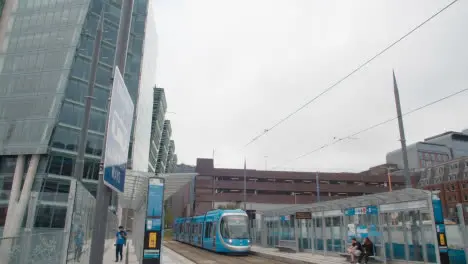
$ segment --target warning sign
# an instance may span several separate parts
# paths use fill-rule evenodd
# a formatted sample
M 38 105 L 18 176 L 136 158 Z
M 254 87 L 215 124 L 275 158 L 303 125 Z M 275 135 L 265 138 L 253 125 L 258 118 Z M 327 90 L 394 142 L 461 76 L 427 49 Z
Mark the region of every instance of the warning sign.
M 155 232 L 151 232 L 150 234 L 149 232 L 148 248 L 156 248 L 157 242 L 157 233 Z

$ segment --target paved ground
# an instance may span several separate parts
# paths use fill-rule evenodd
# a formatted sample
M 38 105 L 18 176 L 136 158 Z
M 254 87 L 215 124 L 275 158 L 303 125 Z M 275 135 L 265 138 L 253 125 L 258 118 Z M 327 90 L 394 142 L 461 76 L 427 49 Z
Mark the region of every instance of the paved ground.
M 215 253 L 185 244 L 174 241 L 165 241 L 164 246 L 172 250 L 188 259 L 194 263 L 199 264 L 237 264 L 235 263 L 251 264 L 255 263 L 256 264 L 264 263 L 273 264 L 283 264 L 287 262 L 285 262 L 269 259 L 257 256 L 229 256 Z
M 162 263 L 165 264 L 195 264 L 194 262 L 190 261 L 182 256 L 179 255 L 170 249 L 166 248 L 163 248 L 162 253 L 163 251 Z M 103 264 L 107 264 L 116 263 L 115 260 L 115 249 L 113 246 L 109 246 L 104 255 Z M 129 248 L 129 259 L 128 263 L 131 264 L 139 264 L 139 263 L 135 254 L 134 249 L 130 240 L 128 250 Z M 121 263 L 125 263 L 125 259 L 124 258 L 123 262 L 119 262 Z M 126 250 L 125 247 L 124 250 Z

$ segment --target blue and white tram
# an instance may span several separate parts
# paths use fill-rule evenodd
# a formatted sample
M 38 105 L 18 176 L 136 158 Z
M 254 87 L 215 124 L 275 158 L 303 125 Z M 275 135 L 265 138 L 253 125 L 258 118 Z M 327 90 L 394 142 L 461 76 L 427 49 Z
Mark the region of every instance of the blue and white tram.
M 204 215 L 185 218 L 178 218 L 175 222 L 173 235 L 175 240 L 216 252 L 221 253 L 226 253 L 247 254 L 251 247 L 251 242 L 249 236 L 249 224 L 248 217 L 245 211 L 241 210 L 216 210 L 208 212 Z

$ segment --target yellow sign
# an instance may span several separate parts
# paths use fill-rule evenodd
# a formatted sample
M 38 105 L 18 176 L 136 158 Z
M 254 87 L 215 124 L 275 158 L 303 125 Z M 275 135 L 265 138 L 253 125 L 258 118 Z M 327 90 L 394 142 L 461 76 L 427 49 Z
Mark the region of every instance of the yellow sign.
M 148 243 L 149 243 L 148 247 L 151 248 L 156 248 L 157 240 L 157 234 L 156 232 L 152 232 L 150 233 L 149 234 L 149 238 Z
M 446 246 L 445 237 L 445 235 L 443 234 L 439 234 L 440 244 L 442 246 Z

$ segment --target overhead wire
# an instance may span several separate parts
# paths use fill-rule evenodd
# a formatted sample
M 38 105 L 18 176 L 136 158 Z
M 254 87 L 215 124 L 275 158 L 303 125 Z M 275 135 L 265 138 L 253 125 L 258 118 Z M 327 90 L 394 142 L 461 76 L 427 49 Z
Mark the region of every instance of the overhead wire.
M 274 166 L 273 169 L 281 167 L 292 162 L 300 159 L 310 155 L 321 150 L 329 147 L 345 140 L 350 139 L 360 134 L 367 132 L 380 126 L 388 123 L 398 119 L 398 116 L 392 118 L 375 124 L 359 131 L 351 134 L 347 136 L 340 138 L 316 148 L 313 150 L 303 154 L 278 166 Z M 426 104 L 409 111 L 402 114 L 402 117 L 409 115 L 416 112 L 433 105 L 450 98 L 456 96 L 460 94 L 468 91 L 468 88 L 466 88 L 453 93 Z
M 401 37 L 389 45 L 372 57 L 360 65 L 345 76 L 340 79 L 327 88 L 316 96 L 302 105 L 297 109 L 292 112 L 280 120 L 272 126 L 256 136 L 245 145 L 244 148 L 256 141 L 260 138 L 286 121 L 299 112 L 324 95 L 329 92 L 338 85 L 359 71 L 365 66 L 380 56 L 413 33 L 437 16 L 457 2 L 459 0 L 454 0 L 437 12 L 435 13 L 412 29 Z

